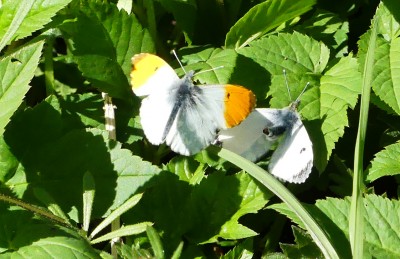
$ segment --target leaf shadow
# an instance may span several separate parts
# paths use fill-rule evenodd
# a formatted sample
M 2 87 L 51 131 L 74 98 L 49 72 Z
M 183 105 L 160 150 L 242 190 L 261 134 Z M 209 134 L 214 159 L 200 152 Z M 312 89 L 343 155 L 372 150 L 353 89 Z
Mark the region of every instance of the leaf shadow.
M 269 86 L 271 85 L 271 74 L 267 70 L 257 63 L 251 59 L 240 54 L 238 54 L 235 66 L 229 81 L 233 83 L 241 85 L 253 91 L 253 92 L 257 97 L 257 105 L 263 107 L 267 106 L 267 103 L 265 99 L 269 90 Z
M 82 221 L 82 212 L 83 174 L 88 171 L 94 176 L 97 193 L 94 200 L 93 217 L 98 218 L 104 214 L 113 203 L 116 195 L 115 189 L 118 176 L 113 166 L 107 144 L 99 133 L 82 129 L 73 129 L 63 133 L 63 121 L 59 112 L 47 102 L 42 102 L 33 109 L 22 112 L 13 118 L 5 133 L 5 140 L 11 152 L 20 163 L 20 168 L 6 184 L 12 187 L 13 193 L 27 202 L 38 204 L 33 188 L 42 188 L 47 191 L 64 212 L 69 214 L 72 219 L 78 222 Z M 40 207 L 44 205 L 39 202 Z
M 142 199 L 139 204 L 123 216 L 124 222 L 131 224 L 143 221 L 150 221 L 155 223 L 154 227 L 163 233 L 163 239 L 169 241 L 164 243 L 166 251 L 171 254 L 182 239 L 191 244 L 196 244 L 204 242 L 219 234 L 224 223 L 230 220 L 233 215 L 239 210 L 242 198 L 238 195 L 239 191 L 239 180 L 234 177 L 227 177 L 222 173 L 216 172 L 209 175 L 196 185 L 191 185 L 187 182 L 179 180 L 178 176 L 166 171 L 164 171 L 155 176 L 141 188 L 146 191 Z

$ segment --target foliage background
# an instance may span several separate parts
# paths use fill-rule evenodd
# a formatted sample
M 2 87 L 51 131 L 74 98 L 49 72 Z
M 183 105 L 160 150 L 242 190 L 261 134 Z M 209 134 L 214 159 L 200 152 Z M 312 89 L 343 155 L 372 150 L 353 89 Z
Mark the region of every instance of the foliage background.
M 240 258 L 321 257 L 326 255 L 314 234 L 288 203 L 283 203 L 267 188 L 244 171 L 221 158 L 210 148 L 192 157 L 176 156 L 166 146 L 152 147 L 143 136 L 138 115 L 140 100 L 134 96 L 129 86 L 130 60 L 134 54 L 145 52 L 157 53 L 183 74 L 170 50 L 176 49 L 187 70 L 201 71 L 223 65 L 223 69 L 197 75 L 194 79 L 201 84 L 232 83 L 244 85 L 256 94 L 258 107 L 285 107 L 290 103 L 282 71 L 286 69 L 293 96 L 297 96 L 308 81 L 311 85 L 302 98 L 299 111 L 312 141 L 315 155 L 313 172 L 307 182 L 300 185 L 286 184 L 287 189 L 297 197 L 328 238 L 330 244 L 341 258 L 354 256 L 349 232 L 350 198 L 352 194 L 354 155 L 360 109 L 359 101 L 368 49 L 374 50 L 372 90 L 363 161 L 364 169 L 362 184 L 364 229 L 355 234 L 363 236 L 363 257 L 400 257 L 399 178 L 399 125 L 400 14 L 398 1 L 346 1 L 286 0 L 252 1 L 230 0 L 87 1 L 71 0 L 2 0 L 0 7 L 0 134 L 0 258 L 44 256 L 90 258 L 117 256 L 122 257 Z M 110 139 L 105 129 L 102 91 L 112 97 L 115 106 L 116 140 Z M 375 46 L 370 45 L 372 21 L 376 23 L 377 38 Z M 122 236 L 124 241 L 111 250 L 109 239 Z M 266 169 L 268 157 L 257 164 Z

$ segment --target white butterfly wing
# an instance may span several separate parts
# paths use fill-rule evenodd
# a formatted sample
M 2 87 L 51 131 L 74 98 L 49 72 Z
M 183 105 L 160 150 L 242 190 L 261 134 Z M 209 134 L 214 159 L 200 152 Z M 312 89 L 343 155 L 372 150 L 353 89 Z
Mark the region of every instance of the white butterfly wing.
M 259 159 L 268 152 L 271 146 L 276 140 L 267 137 L 263 132 L 265 128 L 273 127 L 275 121 L 279 120 L 279 113 L 277 109 L 257 108 L 239 125 L 230 129 L 222 130 L 219 134 L 217 141 L 218 142 L 222 143 L 222 147 L 234 152 L 253 162 Z
M 255 97 L 250 91 L 242 87 L 229 85 L 210 85 L 202 87 L 193 86 L 200 91 L 196 94 L 181 107 L 166 139 L 166 143 L 170 146 L 173 151 L 185 155 L 195 154 L 211 144 L 216 139 L 217 133 L 220 129 L 225 129 L 232 124 L 236 125 L 249 115 L 255 104 Z M 235 110 L 231 111 L 227 110 L 231 102 L 235 101 Z M 237 97 L 241 101 L 236 101 Z
M 134 56 L 132 59 L 131 84 L 133 92 L 138 96 L 147 96 L 156 93 L 160 91 L 165 91 L 176 87 L 176 84 L 180 82 L 180 79 L 176 73 L 171 66 L 158 56 L 152 54 L 146 53 L 142 53 Z
M 132 60 L 131 83 L 133 92 L 138 96 L 145 96 L 141 103 L 140 114 L 142 127 L 147 138 L 151 143 L 157 145 L 165 142 L 174 151 L 184 155 L 188 155 L 196 153 L 208 146 L 214 141 L 218 130 L 237 125 L 252 111 L 255 105 L 255 96 L 251 91 L 239 86 L 229 85 L 220 85 L 200 87 L 194 86 L 191 80 L 194 71 L 189 72 L 184 78 L 180 79 L 175 72 L 163 59 L 148 53 L 144 53 L 133 56 Z
M 209 145 L 215 139 L 216 131 L 222 126 L 217 110 L 215 113 L 211 113 L 212 109 L 215 109 L 215 103 L 209 100 L 208 101 L 204 100 L 202 96 L 200 96 L 195 105 L 186 105 L 180 108 L 175 120 L 171 127 L 166 139 L 166 143 L 170 146 L 172 150 L 183 155 L 189 155 L 197 153 Z
M 308 177 L 311 172 L 313 164 L 313 154 L 312 143 L 306 130 L 297 113 L 293 111 L 288 111 L 294 113 L 297 119 L 291 128 L 288 129 L 271 158 L 269 166 L 269 172 L 282 180 L 294 183 L 303 183 Z
M 163 93 L 158 93 L 152 94 L 143 99 L 141 104 L 140 111 L 141 124 L 144 132 L 149 142 L 155 145 L 158 145 L 164 142 L 163 135 L 170 115 L 174 106 L 173 97 L 171 93 Z

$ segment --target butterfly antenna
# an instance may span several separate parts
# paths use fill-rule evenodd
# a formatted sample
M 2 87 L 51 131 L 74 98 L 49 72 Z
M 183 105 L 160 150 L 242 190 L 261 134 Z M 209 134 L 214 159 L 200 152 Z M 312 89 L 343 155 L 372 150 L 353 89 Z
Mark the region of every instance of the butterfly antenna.
M 217 70 L 225 67 L 222 65 L 214 68 L 213 68 L 197 72 L 195 75 L 197 75 L 207 72 Z
M 182 64 L 175 51 L 176 50 L 172 50 L 172 51 L 174 55 L 181 67 L 185 74 L 187 74 L 187 73 Z
M 301 93 L 300 93 L 295 102 L 298 102 L 299 101 L 301 97 L 304 93 L 308 86 L 309 86 L 310 82 L 307 82 Z
M 283 70 L 283 74 L 284 76 L 287 89 L 290 101 L 291 103 L 292 101 L 291 94 L 287 78 L 286 70 L 284 68 Z

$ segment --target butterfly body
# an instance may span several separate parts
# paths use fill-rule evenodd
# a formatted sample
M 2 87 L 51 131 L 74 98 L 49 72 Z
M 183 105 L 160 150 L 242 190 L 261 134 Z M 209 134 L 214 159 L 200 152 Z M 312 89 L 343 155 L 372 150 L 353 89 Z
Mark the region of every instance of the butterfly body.
M 131 75 L 131 82 L 133 91 L 136 95 L 145 97 L 142 101 L 140 113 L 142 127 L 147 138 L 152 144 L 158 145 L 165 142 L 173 151 L 185 155 L 195 154 L 211 144 L 215 139 L 218 130 L 235 126 L 247 117 L 254 108 L 255 104 L 255 96 L 251 91 L 241 86 L 229 85 L 214 85 L 200 86 L 194 85 L 192 79 L 195 72 L 189 71 L 183 78 L 179 78 L 172 68 L 160 58 L 152 54 L 142 53 L 132 58 L 133 68 Z

